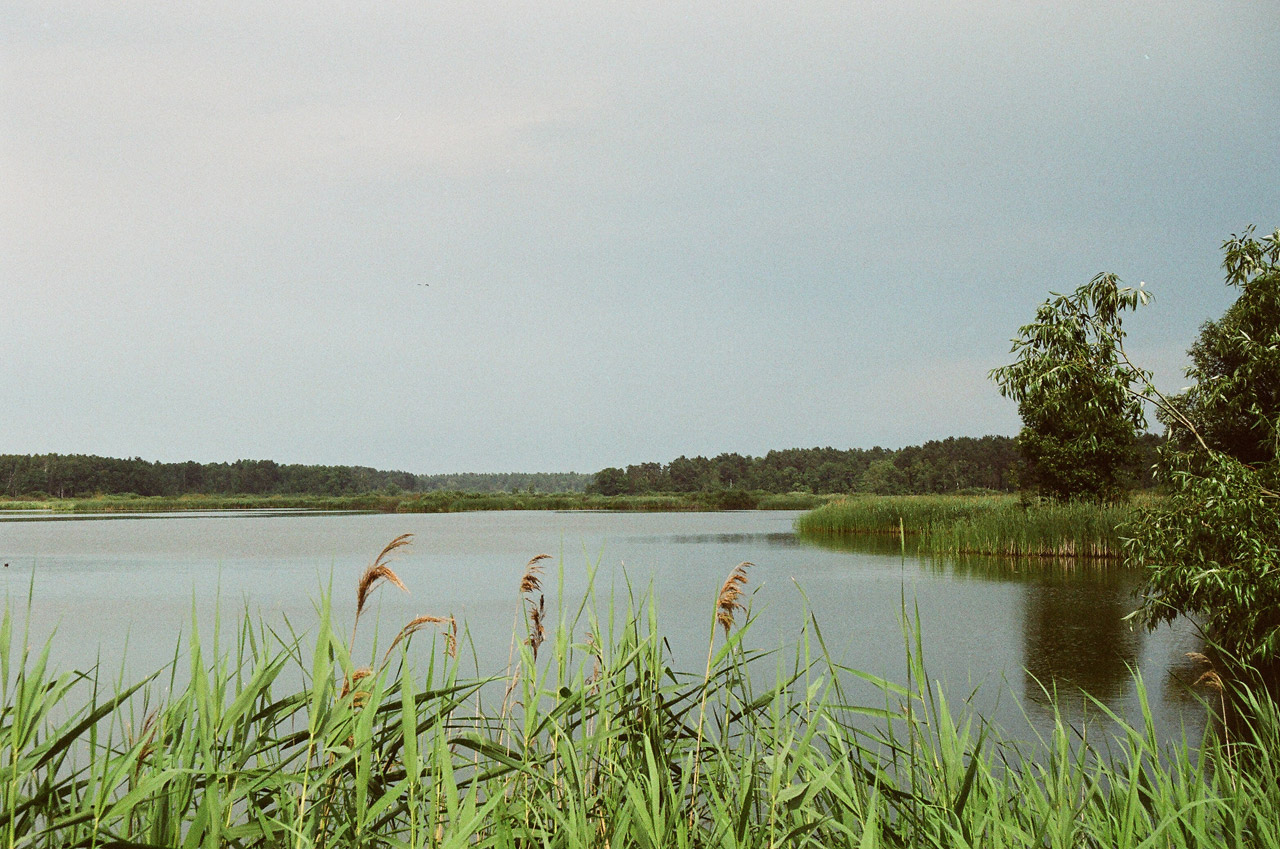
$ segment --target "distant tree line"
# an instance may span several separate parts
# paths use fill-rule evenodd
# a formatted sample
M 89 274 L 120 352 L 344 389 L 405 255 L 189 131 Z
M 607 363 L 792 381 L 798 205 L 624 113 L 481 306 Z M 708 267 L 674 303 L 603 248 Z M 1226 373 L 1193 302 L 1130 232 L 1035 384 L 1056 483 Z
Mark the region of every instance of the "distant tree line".
M 446 490 L 473 492 L 582 492 L 591 479 L 591 475 L 574 473 L 480 473 L 420 475 L 402 471 L 387 471 L 361 466 L 337 466 L 281 464 L 268 460 L 238 460 L 232 463 L 150 462 L 141 458 L 123 459 L 84 455 L 45 454 L 41 455 L 0 455 L 0 493 L 11 498 L 38 496 L 66 498 L 124 494 L 147 496 L 175 496 L 193 494 L 296 495 L 344 496 L 376 492 L 428 492 Z
M 1015 491 L 1025 484 L 1027 473 L 1016 438 L 989 435 L 982 437 L 954 437 L 899 449 L 872 448 L 839 450 L 832 447 L 771 451 L 760 458 L 727 452 L 714 458 L 681 456 L 667 464 L 653 462 L 600 470 L 587 487 L 587 493 L 608 495 L 741 489 L 780 493 L 800 491 L 818 493 L 931 494 L 980 490 Z M 1149 485 L 1151 460 L 1158 437 L 1148 436 L 1139 441 L 1143 449 L 1124 473 L 1133 487 Z
M 481 493 L 581 493 L 623 495 L 728 491 L 905 494 L 951 493 L 976 490 L 1013 491 L 1035 482 L 1035 469 L 1028 470 L 1014 437 L 988 436 L 979 438 L 955 437 L 897 449 L 851 449 L 819 448 L 774 450 L 760 457 L 725 452 L 713 458 L 680 456 L 668 463 L 651 462 L 601 470 L 593 475 L 574 473 L 469 473 L 424 475 L 359 466 L 280 464 L 266 459 L 215 463 L 184 462 L 172 463 L 73 454 L 0 455 L 0 495 L 11 498 L 34 497 L 79 498 L 100 495 L 180 496 L 193 494 L 350 496 L 371 493 L 426 493 L 447 491 Z M 1122 477 L 1131 486 L 1148 486 L 1157 438 L 1149 435 L 1139 438 L 1139 452 Z

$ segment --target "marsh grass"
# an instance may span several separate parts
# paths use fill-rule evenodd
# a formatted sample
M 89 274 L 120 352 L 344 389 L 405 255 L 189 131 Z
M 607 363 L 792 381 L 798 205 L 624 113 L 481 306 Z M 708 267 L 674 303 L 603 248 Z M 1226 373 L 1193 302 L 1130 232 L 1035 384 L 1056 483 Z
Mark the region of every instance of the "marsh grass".
M 979 554 L 1018 557 L 1082 558 L 1111 559 L 1121 556 L 1126 525 L 1135 517 L 1138 503 L 1103 504 L 1087 502 L 1023 502 L 1015 496 L 862 496 L 831 502 L 800 517 L 795 524 L 799 533 L 808 537 L 863 535 L 897 535 L 903 530 L 916 538 L 916 548 L 923 554 Z
M 1216 740 L 1161 742 L 1143 698 L 1143 719 L 1133 726 L 1114 716 L 1106 738 L 1081 739 L 1061 717 L 1044 739 L 1014 742 L 931 683 L 916 630 L 904 628 L 909 674 L 904 684 L 883 680 L 833 663 L 817 622 L 799 625 L 794 653 L 764 655 L 746 646 L 753 620 L 742 605 L 746 566 L 738 568 L 720 588 L 705 587 L 710 638 L 706 674 L 673 670 L 651 595 L 599 610 L 593 590 L 577 605 L 545 612 L 543 650 L 536 660 L 526 633 L 513 635 L 513 701 L 496 710 L 485 705 L 490 679 L 464 676 L 443 635 L 415 643 L 413 630 L 397 640 L 387 662 L 362 667 L 332 625 L 332 606 L 354 609 L 351 601 L 323 599 L 305 636 L 244 619 L 226 645 L 217 631 L 207 645 L 196 628 L 172 666 L 139 683 L 114 686 L 97 671 L 58 673 L 49 666 L 50 645 L 29 648 L 7 609 L 0 630 L 0 829 L 8 846 L 402 847 L 407 846 L 629 847 L 924 846 L 1168 847 L 1273 846 L 1280 843 L 1280 723 L 1269 695 L 1247 689 L 1252 721 L 1233 731 L 1230 754 Z M 851 704 L 842 684 L 852 678 L 873 682 L 879 695 L 873 704 Z M 772 662 L 779 671 L 767 684 L 755 671 Z M 520 604 L 542 586 L 522 580 Z

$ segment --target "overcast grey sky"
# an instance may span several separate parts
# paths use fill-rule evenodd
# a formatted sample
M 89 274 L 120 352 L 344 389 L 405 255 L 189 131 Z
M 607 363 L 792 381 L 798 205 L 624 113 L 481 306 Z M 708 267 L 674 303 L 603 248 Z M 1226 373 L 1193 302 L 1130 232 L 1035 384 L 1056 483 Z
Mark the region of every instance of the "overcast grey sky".
M 363 464 L 416 471 L 579 470 L 687 455 L 805 446 L 892 447 L 953 435 L 1017 432 L 1017 413 L 984 376 L 1008 358 L 1009 339 L 1052 289 L 1069 291 L 1104 269 L 1153 290 L 1158 301 L 1129 321 L 1135 353 L 1175 389 L 1196 328 L 1231 302 L 1219 269 L 1221 241 L 1247 224 L 1280 225 L 1280 2 L 955 2 L 335 3 L 3 2 L 0 170 L 0 453 L 58 452 L 201 461 L 266 458 L 287 462 Z

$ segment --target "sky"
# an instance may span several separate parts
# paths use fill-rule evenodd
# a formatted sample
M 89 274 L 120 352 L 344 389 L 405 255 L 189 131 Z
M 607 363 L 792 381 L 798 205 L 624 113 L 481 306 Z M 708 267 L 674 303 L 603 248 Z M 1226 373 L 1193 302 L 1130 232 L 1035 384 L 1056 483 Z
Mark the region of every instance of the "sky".
M 1008 360 L 1010 340 L 1051 291 L 1069 292 L 1103 270 L 1153 291 L 1156 302 L 1126 319 L 1132 354 L 1175 391 L 1198 327 L 1232 302 L 1220 269 L 1222 241 L 1252 223 L 1268 233 L 1280 224 L 1280 2 L 645 2 L 87 2 L 0 0 L 0 453 L 81 453 L 177 460 L 354 464 L 414 471 L 595 471 L 605 466 L 796 447 L 895 447 L 953 436 L 1017 433 L 1018 414 L 985 375 Z

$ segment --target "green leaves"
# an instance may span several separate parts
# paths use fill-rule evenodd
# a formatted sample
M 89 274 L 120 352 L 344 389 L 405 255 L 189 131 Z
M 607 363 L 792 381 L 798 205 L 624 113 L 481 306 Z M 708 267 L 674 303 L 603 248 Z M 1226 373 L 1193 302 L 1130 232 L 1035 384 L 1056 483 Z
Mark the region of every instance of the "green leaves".
M 1280 512 L 1280 501 L 1267 495 L 1263 472 L 1219 452 L 1184 453 L 1168 448 L 1163 459 L 1163 477 L 1171 492 L 1161 505 L 1144 511 L 1137 521 L 1127 550 L 1131 561 L 1148 569 L 1142 612 L 1145 620 L 1153 625 L 1181 614 L 1196 615 L 1211 638 L 1229 653 L 1251 663 L 1266 663 L 1280 657 Z
M 1171 495 L 1159 508 L 1147 510 L 1136 524 L 1128 548 L 1130 562 L 1148 569 L 1141 616 L 1152 625 L 1184 613 L 1198 617 L 1211 639 L 1232 658 L 1274 668 L 1280 664 L 1280 470 L 1280 231 L 1256 241 L 1251 227 L 1223 244 L 1227 284 L 1240 290 L 1238 298 L 1219 320 L 1207 322 L 1189 352 L 1193 363 L 1186 372 L 1196 383 L 1177 397 L 1163 400 L 1160 417 L 1169 428 L 1169 439 L 1160 456 L 1159 476 Z
M 1018 443 L 1031 469 L 1031 482 L 1047 495 L 1058 499 L 1085 498 L 1113 500 L 1126 488 L 1125 470 L 1133 463 L 1135 435 L 1146 423 L 1136 386 L 1150 383 L 1151 374 L 1132 365 L 1124 353 L 1121 315 L 1151 301 L 1144 288 L 1122 287 L 1114 274 L 1099 274 L 1070 296 L 1056 295 L 1038 308 L 1035 322 L 1021 327 L 1011 349 L 1017 360 L 989 373 L 1003 395 L 1017 401 L 1024 425 Z
M 1175 409 L 1160 415 L 1181 451 L 1200 447 L 1220 451 L 1253 466 L 1273 464 L 1280 439 L 1280 264 L 1280 232 L 1259 242 L 1243 237 L 1234 237 L 1224 245 L 1229 284 L 1239 289 L 1239 297 L 1218 320 L 1206 322 L 1189 352 L 1193 364 L 1186 371 L 1195 384 L 1171 401 Z M 1205 445 L 1197 446 L 1197 436 Z
M 1249 694 L 1254 725 L 1236 732 L 1227 756 L 1208 745 L 1194 760 L 1185 744 L 1165 751 L 1154 737 L 1140 679 L 1133 682 L 1145 717 L 1133 727 L 1114 717 L 1116 736 L 1100 751 L 1060 721 L 1045 748 L 1030 754 L 935 688 L 908 630 L 909 683 L 903 686 L 797 651 L 793 666 L 760 689 L 759 673 L 773 664 L 742 648 L 741 629 L 707 676 L 674 673 L 663 637 L 643 613 L 630 609 L 590 625 L 600 644 L 551 640 L 543 663 L 567 670 L 563 679 L 523 667 L 526 697 L 515 714 L 483 707 L 485 681 L 433 680 L 402 668 L 361 679 L 360 697 L 337 695 L 332 676 L 351 661 L 326 625 L 313 641 L 322 659 L 304 658 L 297 639 L 278 645 L 243 638 L 230 658 L 208 644 L 189 684 L 156 704 L 155 734 L 129 732 L 128 706 L 146 690 L 128 690 L 99 701 L 82 676 L 51 676 L 42 653 L 9 657 L 10 645 L 0 638 L 0 666 L 9 670 L 0 705 L 6 748 L 0 749 L 0 804 L 8 845 L 27 847 L 91 846 L 364 847 L 651 847 L 990 846 L 1169 846 L 1272 845 L 1280 835 L 1280 718 L 1266 693 Z M 839 682 L 856 678 L 875 687 L 874 706 L 846 705 Z M 705 692 L 711 733 L 696 745 L 690 720 Z M 300 692 L 272 693 L 284 681 L 306 681 Z M 703 768 L 700 784 L 690 780 L 695 759 Z M 323 680 L 305 680 L 310 670 L 326 672 Z

